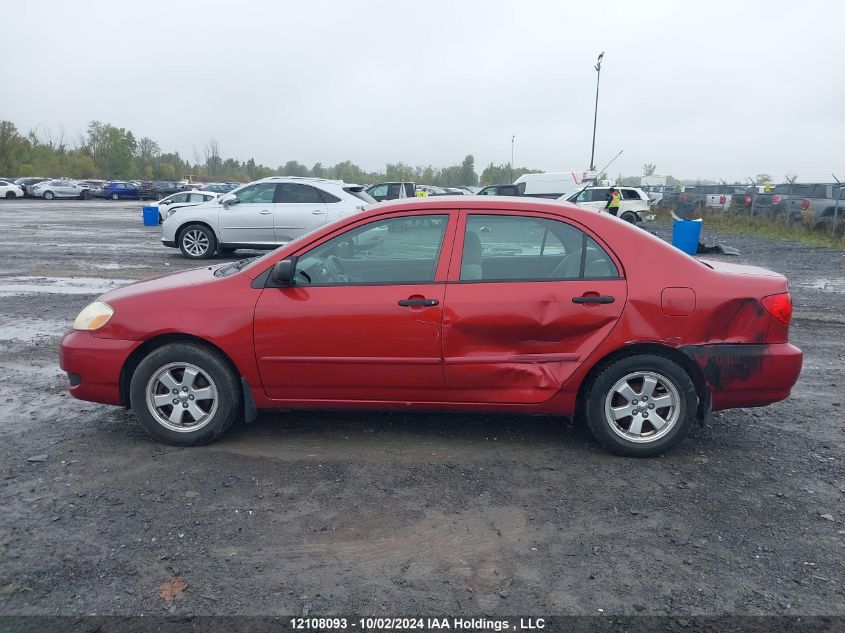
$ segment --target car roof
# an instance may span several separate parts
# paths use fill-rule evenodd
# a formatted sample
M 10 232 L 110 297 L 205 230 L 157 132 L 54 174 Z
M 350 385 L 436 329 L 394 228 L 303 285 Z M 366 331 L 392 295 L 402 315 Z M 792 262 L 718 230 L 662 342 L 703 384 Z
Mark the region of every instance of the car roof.
M 574 218 L 582 214 L 592 216 L 599 215 L 593 210 L 586 210 L 571 203 L 542 198 L 505 196 L 469 195 L 441 195 L 432 197 L 412 197 L 382 202 L 365 206 L 360 215 L 373 216 L 389 212 L 411 211 L 428 209 L 435 210 L 445 209 L 450 210 L 484 210 L 543 211 Z
M 331 184 L 335 185 L 342 184 L 347 184 L 342 180 L 309 177 L 287 176 L 272 176 L 261 179 L 255 182 L 293 182 L 316 183 Z

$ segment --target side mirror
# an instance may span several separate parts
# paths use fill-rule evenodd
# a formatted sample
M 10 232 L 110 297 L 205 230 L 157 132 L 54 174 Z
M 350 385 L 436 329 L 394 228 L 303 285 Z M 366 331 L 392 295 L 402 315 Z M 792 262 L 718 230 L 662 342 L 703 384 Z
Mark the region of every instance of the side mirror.
M 296 257 L 289 257 L 276 263 L 273 268 L 270 276 L 272 281 L 278 286 L 290 286 L 294 284 L 294 278 L 296 263 Z

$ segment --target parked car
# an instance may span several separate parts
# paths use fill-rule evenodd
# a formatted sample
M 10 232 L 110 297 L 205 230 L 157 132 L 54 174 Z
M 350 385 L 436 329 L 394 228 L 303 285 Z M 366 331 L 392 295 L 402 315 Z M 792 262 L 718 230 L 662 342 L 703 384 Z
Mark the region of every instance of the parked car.
M 758 267 L 695 259 L 658 238 L 611 216 L 570 205 L 525 198 L 465 198 L 457 210 L 452 197 L 385 202 L 342 218 L 263 257 L 185 271 L 112 290 L 84 308 L 61 343 L 60 364 L 68 376 L 70 394 L 84 400 L 129 407 L 152 437 L 174 445 L 191 446 L 211 442 L 239 419 L 252 419 L 260 409 L 337 408 L 457 410 L 583 417 L 597 439 L 612 452 L 640 457 L 662 454 L 681 441 L 697 419 L 706 419 L 713 410 L 766 405 L 787 398 L 800 373 L 803 353 L 787 341 L 792 305 L 786 278 Z M 271 187 L 276 200 L 294 180 L 275 178 L 247 185 L 252 200 Z M 340 197 L 347 185 L 320 185 Z
M 30 187 L 31 195 L 49 200 L 57 198 L 72 198 L 87 199 L 90 195 L 90 188 L 70 180 L 46 180 L 38 183 Z
M 7 199 L 15 199 L 24 197 L 24 192 L 22 188 L 12 182 L 5 180 L 0 180 L 0 197 Z
M 477 193 L 477 195 L 503 196 L 520 196 L 522 193 L 519 185 L 513 184 L 499 184 L 495 185 L 488 185 L 480 189 Z
M 812 229 L 831 231 L 835 220 L 837 227 L 837 232 L 842 232 L 842 226 L 845 222 L 845 188 L 839 184 L 825 183 L 818 183 L 807 185 L 792 185 L 796 192 L 785 202 L 787 221 L 795 223 L 800 222 Z M 796 193 L 801 190 L 801 194 Z
M 564 172 L 546 172 L 525 174 L 517 178 L 513 184 L 519 186 L 520 195 L 553 199 L 559 199 L 564 195 L 587 186 L 598 184 L 594 180 L 597 175 L 595 171 L 585 170 L 575 170 Z
M 393 182 L 387 182 L 377 183 L 366 188 L 366 192 L 378 202 L 403 198 L 413 198 L 416 194 L 416 185 L 412 182 L 406 182 L 397 181 Z
M 361 186 L 334 180 L 292 177 L 270 177 L 243 186 L 208 203 L 178 210 L 164 219 L 162 226 L 162 243 L 166 246 L 180 248 L 185 258 L 198 259 L 212 257 L 216 251 L 223 253 L 231 252 L 238 248 L 273 249 L 340 217 L 360 211 L 364 205 L 376 202 Z
M 649 211 L 649 200 L 647 194 L 639 188 L 619 186 L 615 188 L 620 191 L 622 198 L 617 216 L 629 223 L 642 222 L 645 214 Z M 586 187 L 564 196 L 560 199 L 591 209 L 604 209 L 607 203 L 611 187 Z
M 647 193 L 652 204 L 661 204 L 665 195 L 675 193 L 677 192 L 677 187 L 670 185 L 647 185 L 640 188 Z
M 26 177 L 22 178 L 19 178 L 13 182 L 17 185 L 24 191 L 24 196 L 32 196 L 31 187 L 34 185 L 49 179 L 42 177 Z
M 108 198 L 113 200 L 126 199 L 141 199 L 141 194 L 137 186 L 127 181 L 110 181 L 103 185 L 103 187 L 96 193 L 97 197 Z
M 158 200 L 155 204 L 146 206 L 156 207 L 158 211 L 159 223 L 161 224 L 163 220 L 178 209 L 188 207 L 196 206 L 205 202 L 209 202 L 216 199 L 221 194 L 211 191 L 197 191 L 178 192 Z

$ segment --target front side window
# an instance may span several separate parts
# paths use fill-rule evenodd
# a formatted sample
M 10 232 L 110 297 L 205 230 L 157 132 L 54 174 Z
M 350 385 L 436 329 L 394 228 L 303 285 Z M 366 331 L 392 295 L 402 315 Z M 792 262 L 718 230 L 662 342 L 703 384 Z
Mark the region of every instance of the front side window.
M 593 240 L 582 231 L 562 221 L 534 217 L 497 215 L 470 215 L 467 220 L 460 274 L 461 281 L 514 281 L 565 280 L 589 278 L 618 277 L 618 270 L 609 255 Z
M 233 194 L 233 199 L 239 203 L 250 204 L 248 203 L 265 204 L 272 203 L 275 195 L 276 183 L 258 183 L 253 185 L 245 187 Z
M 351 285 L 433 283 L 449 215 L 429 215 L 397 218 L 373 222 L 348 231 L 316 247 L 300 257 L 297 263 L 295 280 L 297 285 Z
M 387 196 L 388 192 L 388 185 L 381 185 L 376 187 L 372 190 L 370 195 L 374 197 L 382 197 Z

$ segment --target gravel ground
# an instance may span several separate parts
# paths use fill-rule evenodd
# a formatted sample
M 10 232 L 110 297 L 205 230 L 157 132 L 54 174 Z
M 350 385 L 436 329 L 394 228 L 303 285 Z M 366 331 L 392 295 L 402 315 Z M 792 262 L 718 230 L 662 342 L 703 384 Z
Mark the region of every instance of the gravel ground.
M 842 374 L 845 339 L 845 253 L 725 234 L 707 236 L 741 249 L 740 261 L 772 268 L 789 276 L 797 310 L 791 338 L 806 352 L 804 371 L 791 399 L 764 409 L 721 412 L 668 456 L 649 460 L 623 459 L 604 452 L 584 429 L 565 420 L 511 416 L 308 412 L 267 414 L 207 447 L 180 450 L 150 441 L 128 411 L 72 400 L 57 364 L 57 344 L 79 309 L 104 290 L 127 281 L 191 267 L 175 250 L 159 246 L 158 229 L 141 226 L 139 203 L 0 201 L 0 433 L 0 613 L 5 614 L 410 614 L 845 614 L 845 479 L 843 475 Z M 162 599 L 161 588 L 176 577 L 188 585 L 172 599 Z

